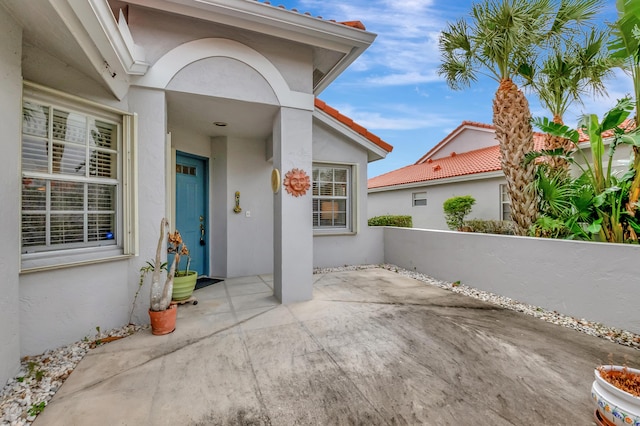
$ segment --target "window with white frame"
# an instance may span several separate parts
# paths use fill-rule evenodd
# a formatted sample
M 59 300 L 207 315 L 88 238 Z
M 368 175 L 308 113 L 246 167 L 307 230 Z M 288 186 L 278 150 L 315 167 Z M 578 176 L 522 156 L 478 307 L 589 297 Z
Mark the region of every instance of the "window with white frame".
M 507 221 L 511 221 L 511 205 L 510 198 L 508 193 L 506 184 L 500 184 L 500 196 L 501 216 L 501 220 Z
M 122 254 L 129 254 L 134 244 L 130 237 L 124 238 L 125 230 L 130 223 L 130 206 L 124 207 L 123 176 L 132 176 L 131 170 L 123 170 L 124 159 L 123 147 L 129 147 L 133 138 L 133 116 L 61 96 L 57 103 L 56 94 L 25 89 L 22 116 L 22 135 L 21 248 L 23 262 L 34 256 L 41 259 L 49 255 L 60 256 L 64 254 L 111 248 Z M 62 262 L 73 262 L 73 258 L 67 257 Z M 52 264 L 39 262 L 38 267 Z M 111 251 L 108 256 L 117 254 Z M 91 260 L 86 258 L 76 260 Z
M 412 193 L 412 206 L 426 206 L 427 204 L 427 195 L 426 191 L 422 191 L 424 192 L 416 192 Z
M 313 227 L 317 230 L 335 230 L 352 231 L 351 218 L 352 204 L 351 185 L 351 166 L 325 165 L 314 165 L 312 174 L 313 192 Z

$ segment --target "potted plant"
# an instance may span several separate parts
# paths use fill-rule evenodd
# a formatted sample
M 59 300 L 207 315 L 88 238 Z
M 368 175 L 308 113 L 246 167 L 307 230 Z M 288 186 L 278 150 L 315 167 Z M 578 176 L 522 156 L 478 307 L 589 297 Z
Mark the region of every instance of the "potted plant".
M 197 282 L 197 271 L 190 271 L 190 264 L 191 260 L 189 251 L 178 230 L 173 233 L 169 233 L 167 253 L 175 256 L 174 259 L 176 265 L 176 269 L 173 284 L 172 301 L 183 301 L 190 298 Z M 186 270 L 179 270 L 181 256 L 186 256 Z
M 595 369 L 595 381 L 593 382 L 591 394 L 596 407 L 595 415 L 597 423 L 604 426 L 615 425 L 625 425 L 640 426 L 640 370 L 618 365 L 601 365 Z
M 152 271 L 152 279 L 150 295 L 150 304 L 149 313 L 152 330 L 153 335 L 162 335 L 170 333 L 175 330 L 177 311 L 177 306 L 171 303 L 171 298 L 173 290 L 173 284 L 176 262 L 179 261 L 179 254 L 176 255 L 167 274 L 165 281 L 161 282 L 161 271 L 166 268 L 161 260 L 161 252 L 165 240 L 165 236 L 170 236 L 167 230 L 168 222 L 164 217 L 161 222 L 160 235 L 154 261 L 147 269 Z M 145 273 L 141 269 L 141 274 Z

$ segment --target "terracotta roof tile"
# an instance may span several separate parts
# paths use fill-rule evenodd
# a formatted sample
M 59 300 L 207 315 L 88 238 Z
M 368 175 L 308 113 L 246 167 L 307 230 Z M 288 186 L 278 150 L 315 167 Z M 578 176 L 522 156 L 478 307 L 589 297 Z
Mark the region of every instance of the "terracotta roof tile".
M 501 167 L 499 146 L 496 145 L 462 153 L 453 153 L 449 156 L 436 159 L 427 159 L 421 163 L 407 166 L 370 179 L 368 181 L 368 189 L 422 182 L 481 173 L 500 171 Z M 543 134 L 534 133 L 534 150 L 542 149 L 544 142 Z
M 626 131 L 632 131 L 635 127 L 635 120 L 631 119 L 627 119 L 619 126 Z M 580 143 L 589 141 L 588 135 L 581 130 L 583 129 L 578 129 L 579 135 L 580 135 L 579 140 Z M 613 137 L 614 133 L 612 129 L 607 131 L 603 132 L 602 137 L 606 139 L 606 138 Z
M 315 97 L 315 107 L 333 117 L 338 121 L 364 137 L 387 152 L 391 152 L 393 150 L 393 146 L 387 143 L 377 136 L 370 132 L 362 126 L 356 123 L 350 118 L 342 114 L 337 110 L 329 106 L 323 101 Z
M 267 6 L 287 10 L 291 12 L 300 13 L 300 14 L 314 18 L 310 12 L 306 12 L 302 13 L 295 8 L 288 9 L 283 5 L 277 5 L 272 4 L 270 0 L 259 1 L 261 0 L 255 0 L 256 2 L 261 3 Z M 361 30 L 366 31 L 366 28 L 362 22 L 356 20 L 339 22 L 334 20 L 326 20 L 327 22 L 331 22 L 347 26 L 353 28 Z M 322 16 L 318 16 L 314 19 L 324 20 Z

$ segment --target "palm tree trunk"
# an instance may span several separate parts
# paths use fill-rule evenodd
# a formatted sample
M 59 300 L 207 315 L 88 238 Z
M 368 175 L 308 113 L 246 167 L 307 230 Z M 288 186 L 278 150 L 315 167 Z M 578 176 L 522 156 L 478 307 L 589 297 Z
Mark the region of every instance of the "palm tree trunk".
M 534 177 L 534 164 L 523 165 L 524 155 L 534 150 L 533 137 L 533 130 L 530 122 L 531 116 L 527 99 L 519 88 L 509 79 L 503 79 L 500 83 L 493 104 L 493 122 L 496 129 L 496 137 L 499 143 L 501 155 L 501 165 L 506 178 L 508 191 L 511 201 L 511 214 L 515 224 L 515 231 L 517 235 L 527 235 L 528 230 L 537 218 L 537 205 L 532 184 Z
M 550 150 L 561 148 L 566 154 L 571 148 L 571 140 L 558 136 L 551 135 L 547 133 L 544 136 L 545 149 Z M 547 157 L 546 160 L 551 169 L 553 170 L 569 172 L 569 164 L 565 159 L 558 157 Z M 553 118 L 553 122 L 559 124 L 564 124 L 562 116 L 556 114 Z

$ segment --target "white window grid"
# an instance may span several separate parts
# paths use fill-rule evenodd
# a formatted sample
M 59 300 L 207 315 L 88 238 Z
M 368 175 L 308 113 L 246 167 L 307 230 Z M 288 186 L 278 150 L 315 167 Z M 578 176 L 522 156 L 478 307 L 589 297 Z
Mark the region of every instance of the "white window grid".
M 507 221 L 511 221 L 511 203 L 506 184 L 500 184 L 500 216 L 501 220 Z
M 30 253 L 87 247 L 119 245 L 119 236 L 118 210 L 121 198 L 121 185 L 122 127 L 120 122 L 34 99 L 25 98 L 23 109 L 22 192 L 22 253 Z M 39 208 L 28 204 L 35 202 L 28 195 L 35 193 L 26 188 L 36 182 L 36 191 L 44 192 L 44 205 Z M 28 151 L 39 143 L 44 143 L 46 159 L 38 163 L 37 147 L 31 152 Z M 69 161 L 77 163 L 74 171 L 64 165 L 64 150 L 69 152 Z M 64 208 L 56 208 L 51 201 L 56 198 L 64 198 Z M 108 194 L 106 206 L 99 196 L 100 192 Z M 36 227 L 33 219 L 44 214 L 44 224 L 41 219 Z M 40 112 L 40 117 L 30 117 L 28 110 Z M 58 118 L 66 114 L 67 122 L 62 124 Z M 109 143 L 108 136 L 116 138 Z M 71 124 L 68 117 L 73 117 Z M 64 138 L 60 137 L 64 130 Z
M 416 207 L 417 206 L 426 206 L 427 204 L 427 195 L 426 191 L 422 191 L 420 192 L 416 192 L 412 193 L 412 206 Z
M 352 213 L 351 200 L 351 178 L 352 168 L 349 166 L 327 165 L 313 165 L 313 172 L 312 184 L 313 192 L 313 227 L 317 230 L 346 230 L 351 229 L 351 217 Z M 330 188 L 330 193 L 326 192 L 327 188 Z M 345 176 L 343 179 L 336 176 Z

